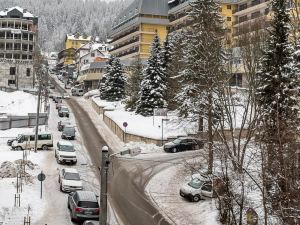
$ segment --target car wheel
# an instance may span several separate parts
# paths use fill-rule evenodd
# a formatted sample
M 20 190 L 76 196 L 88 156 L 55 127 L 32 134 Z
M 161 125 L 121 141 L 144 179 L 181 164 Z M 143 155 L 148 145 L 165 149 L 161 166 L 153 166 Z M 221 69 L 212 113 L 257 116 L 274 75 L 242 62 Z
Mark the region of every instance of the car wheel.
M 16 149 L 20 151 L 24 149 L 20 146 L 17 146 Z
M 42 148 L 44 150 L 48 150 L 48 146 L 47 145 L 43 145 Z
M 172 150 L 172 153 L 176 153 L 177 151 L 177 149 L 176 148 L 172 148 L 171 152 Z
M 58 164 L 61 164 L 57 156 L 56 160 Z
M 62 185 L 60 185 L 60 191 L 63 192 Z
M 201 199 L 200 195 L 197 195 L 193 196 L 193 202 L 199 202 Z

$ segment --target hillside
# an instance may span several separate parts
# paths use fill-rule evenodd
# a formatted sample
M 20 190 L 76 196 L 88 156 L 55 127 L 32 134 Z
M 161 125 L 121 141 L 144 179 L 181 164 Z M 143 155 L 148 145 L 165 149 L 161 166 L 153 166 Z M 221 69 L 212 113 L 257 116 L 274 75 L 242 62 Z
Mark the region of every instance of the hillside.
M 39 17 L 39 42 L 43 50 L 48 51 L 57 51 L 61 50 L 64 38 L 67 33 L 82 32 L 95 36 L 99 36 L 103 41 L 106 38 L 112 22 L 121 10 L 128 5 L 131 0 L 112 0 L 108 1 L 100 0 L 0 0 L 0 10 L 14 6 L 19 6 L 26 9 L 35 15 Z

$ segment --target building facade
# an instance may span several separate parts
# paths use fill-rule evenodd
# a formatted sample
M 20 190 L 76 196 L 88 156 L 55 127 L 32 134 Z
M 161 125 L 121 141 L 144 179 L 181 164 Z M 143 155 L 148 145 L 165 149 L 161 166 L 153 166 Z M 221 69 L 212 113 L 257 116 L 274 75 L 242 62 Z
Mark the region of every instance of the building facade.
M 14 7 L 0 11 L 0 86 L 4 87 L 8 87 L 16 89 L 29 88 L 33 88 L 35 83 L 35 78 L 33 68 L 34 51 L 37 43 L 38 29 L 38 18 L 34 16 L 25 9 L 18 7 Z
M 121 59 L 144 58 L 148 58 L 151 44 L 156 34 L 163 42 L 168 34 L 167 27 L 169 23 L 168 16 L 168 0 L 135 0 L 132 4 L 121 13 L 115 20 L 110 35 L 110 44 L 112 47 L 110 54 Z

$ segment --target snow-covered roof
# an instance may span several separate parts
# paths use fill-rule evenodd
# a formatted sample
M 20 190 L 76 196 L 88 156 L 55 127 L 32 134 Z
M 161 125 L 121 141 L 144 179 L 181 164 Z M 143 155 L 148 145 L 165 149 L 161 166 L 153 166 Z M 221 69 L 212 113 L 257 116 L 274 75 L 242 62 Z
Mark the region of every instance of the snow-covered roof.
M 67 37 L 65 37 L 69 40 L 73 40 L 84 41 L 89 41 L 91 40 L 91 36 L 86 36 L 86 37 L 82 35 L 78 36 L 77 36 L 73 34 L 67 34 Z
M 14 10 L 16 10 L 20 12 L 21 14 L 22 12 L 23 17 L 26 18 L 34 18 L 35 16 L 29 12 L 28 13 L 27 9 L 24 9 L 18 6 L 16 6 L 14 7 L 8 8 L 2 11 L 0 11 L 0 17 L 9 17 L 9 14 Z

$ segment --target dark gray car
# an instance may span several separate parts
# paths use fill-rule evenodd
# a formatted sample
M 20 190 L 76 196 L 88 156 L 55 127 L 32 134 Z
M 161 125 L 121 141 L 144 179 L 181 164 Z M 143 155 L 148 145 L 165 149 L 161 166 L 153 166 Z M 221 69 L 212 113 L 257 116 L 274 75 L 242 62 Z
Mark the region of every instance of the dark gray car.
M 90 191 L 77 191 L 69 194 L 68 199 L 68 207 L 70 211 L 72 221 L 76 221 L 95 220 L 99 220 L 99 211 L 100 211 L 97 197 L 95 193 Z
M 74 126 L 70 125 L 65 125 L 63 128 L 61 138 L 63 139 L 74 140 L 75 138 L 75 133 L 76 131 Z

